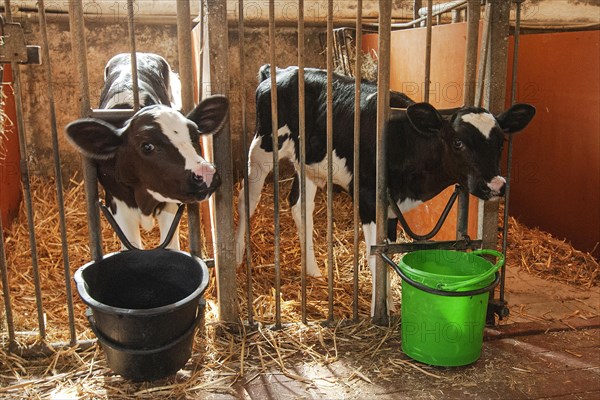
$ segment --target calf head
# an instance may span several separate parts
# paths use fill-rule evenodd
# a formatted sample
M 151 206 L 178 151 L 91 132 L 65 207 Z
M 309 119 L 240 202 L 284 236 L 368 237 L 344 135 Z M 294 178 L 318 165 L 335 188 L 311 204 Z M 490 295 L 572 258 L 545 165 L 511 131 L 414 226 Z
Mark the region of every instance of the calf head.
M 535 108 L 527 104 L 516 104 L 506 111 L 496 116 L 482 108 L 474 107 L 465 107 L 453 112 L 449 118 L 444 118 L 434 107 L 427 103 L 418 103 L 407 108 L 407 115 L 412 125 L 419 133 L 435 137 L 441 141 L 443 149 L 442 163 L 443 171 L 450 179 L 468 189 L 470 193 L 482 199 L 487 200 L 504 195 L 506 181 L 500 174 L 500 162 L 505 134 L 510 135 L 520 131 L 526 127 L 535 115 Z
M 188 203 L 205 200 L 216 190 L 220 183 L 220 178 L 214 166 L 206 161 L 201 155 L 199 140 L 201 135 L 211 135 L 219 131 L 224 124 L 228 108 L 228 100 L 222 96 L 212 96 L 203 101 L 185 117 L 179 112 L 165 105 L 154 105 L 140 109 L 121 129 L 99 119 L 81 119 L 73 122 L 66 127 L 67 136 L 83 155 L 93 159 L 114 161 L 115 180 L 133 189 L 139 204 L 143 197 L 151 196 L 157 202 L 171 202 Z

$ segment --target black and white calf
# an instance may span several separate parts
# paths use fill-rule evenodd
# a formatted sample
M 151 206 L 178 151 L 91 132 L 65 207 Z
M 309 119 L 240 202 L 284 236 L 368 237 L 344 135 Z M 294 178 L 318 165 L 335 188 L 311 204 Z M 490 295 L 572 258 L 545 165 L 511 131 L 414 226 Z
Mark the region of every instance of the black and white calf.
M 524 129 L 536 113 L 531 105 L 519 104 L 496 116 L 481 108 L 463 108 L 444 118 L 433 106 L 426 103 L 415 103 L 398 93 L 392 93 L 391 105 L 407 107 L 405 111 L 393 111 L 386 129 L 388 190 L 403 213 L 432 198 L 450 185 L 458 183 L 480 198 L 486 200 L 503 195 L 506 181 L 500 176 L 499 161 L 505 136 Z M 307 252 L 307 274 L 314 276 L 321 275 L 315 259 L 312 236 L 313 226 L 312 216 L 316 189 L 325 185 L 327 177 L 326 158 L 326 70 L 305 69 L 306 108 L 306 186 L 308 247 Z M 375 226 L 376 174 L 376 84 L 363 82 L 361 98 L 360 188 L 359 209 L 367 248 L 376 243 Z M 350 192 L 353 184 L 353 133 L 355 80 L 335 74 L 333 85 L 333 182 Z M 262 81 L 256 90 L 257 118 L 256 132 L 249 151 L 249 207 L 251 216 L 259 201 L 264 180 L 272 167 L 272 141 L 270 85 L 268 66 L 262 66 L 259 76 Z M 298 68 L 277 69 L 279 140 L 279 158 L 290 158 L 299 171 L 298 108 Z M 240 192 L 239 211 L 241 218 L 236 237 L 237 261 L 241 264 L 244 250 L 245 224 L 244 195 Z M 295 225 L 300 226 L 300 201 L 298 193 L 298 173 L 290 198 Z M 371 271 L 375 272 L 375 256 L 370 256 L 368 260 Z M 389 234 L 395 238 L 395 230 Z
M 142 248 L 140 225 L 146 230 L 152 229 L 155 216 L 160 227 L 161 243 L 165 238 L 179 204 L 205 201 L 221 183 L 216 168 L 202 157 L 199 142 L 201 135 L 212 135 L 221 129 L 228 111 L 228 100 L 222 96 L 208 97 L 186 116 L 180 113 L 179 80 L 164 58 L 154 54 L 137 53 L 139 90 L 141 109 L 130 119 L 117 127 L 100 119 L 85 118 L 74 121 L 65 128 L 68 138 L 81 153 L 95 162 L 98 170 L 98 178 L 105 190 L 106 201 L 112 214 L 128 239 L 135 247 Z M 102 108 L 133 108 L 133 96 L 130 58 L 129 54 L 120 54 L 110 59 L 105 70 L 105 84 L 101 93 L 100 104 Z M 167 247 L 179 250 L 179 239 L 176 233 Z

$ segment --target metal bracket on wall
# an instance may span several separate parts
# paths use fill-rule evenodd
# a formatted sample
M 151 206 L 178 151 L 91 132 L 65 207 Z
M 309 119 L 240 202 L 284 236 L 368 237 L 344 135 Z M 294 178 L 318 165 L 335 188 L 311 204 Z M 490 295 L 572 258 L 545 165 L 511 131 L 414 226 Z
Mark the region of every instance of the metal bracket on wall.
M 14 62 L 22 64 L 34 64 L 39 65 L 42 63 L 40 46 L 27 45 L 25 41 L 25 35 L 20 23 L 11 22 L 9 23 L 5 22 L 3 16 L 0 16 L 0 62 L 1 64 Z

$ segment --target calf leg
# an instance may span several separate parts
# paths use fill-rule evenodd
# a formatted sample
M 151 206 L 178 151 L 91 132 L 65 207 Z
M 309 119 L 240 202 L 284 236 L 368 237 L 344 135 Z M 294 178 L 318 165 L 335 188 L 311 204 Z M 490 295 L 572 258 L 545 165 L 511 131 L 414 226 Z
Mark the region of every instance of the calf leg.
M 377 243 L 376 238 L 376 224 L 373 222 L 368 224 L 363 224 L 363 232 L 365 239 L 367 249 L 368 259 L 367 257 L 368 264 L 372 274 L 372 293 L 371 312 L 371 316 L 374 316 L 374 312 L 376 279 L 376 255 L 371 255 L 370 248 Z M 386 268 L 387 279 L 386 280 L 386 298 L 388 313 L 396 311 L 395 310 L 391 288 L 391 278 L 389 273 L 389 269 Z
M 304 241 L 302 240 L 301 233 L 302 218 L 301 213 L 301 201 L 300 184 L 298 174 L 295 174 L 294 178 L 293 187 L 289 199 L 292 213 L 297 229 L 302 249 L 306 253 L 307 275 L 317 277 L 322 275 L 318 267 L 314 251 L 313 236 L 313 223 L 314 201 L 317 189 L 317 185 L 311 180 L 307 178 L 306 183 L 306 244 L 307 248 L 304 250 Z
M 249 191 L 249 213 L 251 218 L 255 211 L 261 196 L 261 192 L 266 178 L 273 166 L 273 162 L 272 153 L 266 151 L 259 146 L 263 138 L 255 136 L 250 147 L 248 161 L 248 188 L 242 187 L 238 196 L 238 210 L 239 220 L 235 238 L 236 261 L 238 266 L 242 263 L 245 251 L 245 241 L 246 229 L 250 229 L 246 225 L 245 189 Z
M 162 243 L 165 239 L 174 219 L 178 209 L 178 205 L 175 203 L 166 203 L 166 204 L 162 211 L 156 216 L 160 230 L 160 243 Z M 171 240 L 167 246 L 167 248 L 175 250 L 180 250 L 179 235 L 179 227 L 177 227 L 173 236 Z

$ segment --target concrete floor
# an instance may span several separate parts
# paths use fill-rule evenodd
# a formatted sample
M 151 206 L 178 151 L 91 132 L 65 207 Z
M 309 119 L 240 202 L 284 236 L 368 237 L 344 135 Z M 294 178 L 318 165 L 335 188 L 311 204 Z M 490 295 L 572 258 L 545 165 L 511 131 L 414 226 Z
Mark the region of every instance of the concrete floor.
M 382 373 L 381 379 L 361 375 L 355 361 L 341 357 L 333 363 L 325 366 L 300 364 L 286 376 L 280 372 L 261 374 L 240 382 L 235 386 L 238 396 L 207 394 L 206 398 L 217 399 L 383 399 L 461 399 L 466 398 L 491 399 L 600 399 L 600 288 L 584 289 L 540 279 L 523 272 L 508 270 L 506 285 L 506 296 L 511 315 L 495 327 L 487 328 L 481 358 L 472 365 L 454 368 L 432 367 L 412 361 L 405 355 L 386 361 L 398 364 L 397 374 Z M 401 354 L 399 341 L 387 347 L 384 352 Z M 303 383 L 297 376 L 313 377 Z

